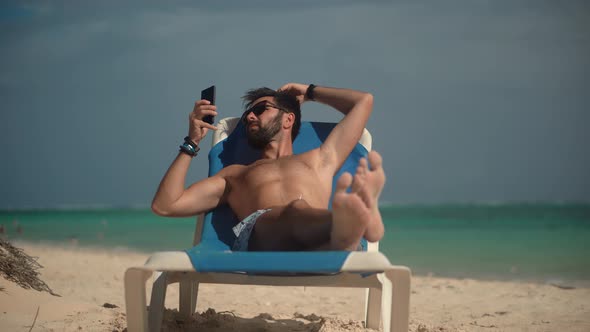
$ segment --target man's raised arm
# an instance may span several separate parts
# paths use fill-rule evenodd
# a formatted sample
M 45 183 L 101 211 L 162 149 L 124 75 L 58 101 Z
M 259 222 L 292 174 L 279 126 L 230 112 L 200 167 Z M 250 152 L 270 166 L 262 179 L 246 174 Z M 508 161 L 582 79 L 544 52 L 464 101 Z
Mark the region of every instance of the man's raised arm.
M 301 103 L 305 101 L 311 100 L 325 104 L 336 109 L 345 115 L 345 116 L 332 131 L 320 148 L 322 159 L 324 165 L 336 169 L 340 167 L 361 137 L 370 115 L 372 111 L 373 101 L 373 96 L 369 93 L 355 90 L 315 86 L 310 89 L 310 85 L 290 83 L 282 87 L 281 90 L 289 91 L 298 97 Z
M 226 187 L 226 181 L 222 175 L 217 175 L 200 181 L 185 189 L 185 181 L 192 156 L 190 155 L 192 146 L 187 146 L 188 153 L 180 152 L 169 168 L 163 178 L 152 202 L 152 208 L 153 212 L 159 215 L 177 217 L 195 215 L 211 209 L 218 205 L 224 198 L 224 194 Z M 203 139 L 210 128 L 214 130 L 217 128 L 201 120 L 206 115 L 217 115 L 216 107 L 206 100 L 202 100 L 195 103 L 194 109 L 189 116 L 189 133 L 188 137 L 193 144 L 188 145 L 198 146 L 199 142 Z

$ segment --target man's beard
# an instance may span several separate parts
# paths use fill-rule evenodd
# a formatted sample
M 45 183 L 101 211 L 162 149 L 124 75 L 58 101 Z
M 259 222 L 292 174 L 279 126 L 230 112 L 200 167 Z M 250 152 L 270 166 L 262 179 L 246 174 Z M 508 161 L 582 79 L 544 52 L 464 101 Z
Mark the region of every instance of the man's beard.
M 279 132 L 281 128 L 281 121 L 282 117 L 280 117 L 280 113 L 275 116 L 275 117 L 266 127 L 262 127 L 258 121 L 258 130 L 254 132 L 247 130 L 247 137 L 249 145 L 257 150 L 261 150 L 265 148 L 273 139 Z

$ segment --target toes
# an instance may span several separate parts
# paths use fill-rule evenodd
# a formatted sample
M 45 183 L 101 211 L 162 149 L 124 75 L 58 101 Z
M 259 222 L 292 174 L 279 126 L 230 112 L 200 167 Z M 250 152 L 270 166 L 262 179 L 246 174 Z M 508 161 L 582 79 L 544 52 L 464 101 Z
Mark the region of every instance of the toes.
M 359 161 L 359 165 L 357 166 L 356 171 L 354 176 L 353 189 L 354 192 L 356 186 L 357 188 L 358 186 L 358 182 L 362 182 L 366 180 L 366 176 L 368 172 L 368 163 L 366 158 L 361 158 Z M 354 184 L 357 183 L 357 185 Z
M 336 189 L 336 193 L 347 192 L 345 191 L 349 188 L 352 183 L 353 179 L 351 174 L 347 172 L 344 172 L 340 177 L 337 182 Z
M 368 163 L 367 158 L 362 158 L 359 160 L 359 164 L 357 168 L 357 172 L 360 168 L 363 171 L 367 171 L 368 169 Z
M 382 167 L 382 158 L 380 154 L 375 151 L 371 151 L 368 156 L 369 162 L 371 166 L 371 170 L 373 170 L 378 169 Z
M 367 186 L 363 186 L 360 190 L 356 192 L 357 196 L 360 197 L 364 204 L 367 208 L 372 208 L 373 204 L 373 196 L 371 192 Z
M 366 169 L 359 165 L 356 170 L 355 173 L 354 177 L 356 178 L 358 177 L 362 177 L 364 178 L 366 173 Z
M 357 172 L 354 177 L 351 188 L 354 193 L 360 192 L 365 187 L 366 183 L 366 178 L 364 174 L 365 173 L 359 173 Z

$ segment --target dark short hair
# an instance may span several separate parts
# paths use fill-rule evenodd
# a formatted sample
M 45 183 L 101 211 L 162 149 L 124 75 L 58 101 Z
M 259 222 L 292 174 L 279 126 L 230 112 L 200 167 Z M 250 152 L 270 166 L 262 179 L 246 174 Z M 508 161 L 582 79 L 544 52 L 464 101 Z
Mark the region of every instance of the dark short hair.
M 248 90 L 242 98 L 244 102 L 244 109 L 246 110 L 250 108 L 254 102 L 260 98 L 269 96 L 274 98 L 276 105 L 286 112 L 293 113 L 295 116 L 295 120 L 292 129 L 292 141 L 294 141 L 298 134 L 301 124 L 301 113 L 300 104 L 297 98 L 288 93 L 271 89 L 267 87 Z

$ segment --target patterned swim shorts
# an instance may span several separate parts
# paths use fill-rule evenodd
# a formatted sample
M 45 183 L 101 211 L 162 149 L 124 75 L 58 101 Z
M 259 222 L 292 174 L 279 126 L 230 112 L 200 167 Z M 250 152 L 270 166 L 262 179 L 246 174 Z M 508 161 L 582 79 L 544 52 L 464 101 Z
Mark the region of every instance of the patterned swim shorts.
M 265 213 L 272 209 L 261 209 L 263 210 L 258 210 L 253 213 L 240 222 L 235 226 L 232 229 L 237 238 L 234 242 L 232 248 L 233 251 L 247 251 L 250 237 L 253 229 L 258 218 Z

